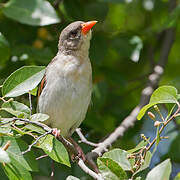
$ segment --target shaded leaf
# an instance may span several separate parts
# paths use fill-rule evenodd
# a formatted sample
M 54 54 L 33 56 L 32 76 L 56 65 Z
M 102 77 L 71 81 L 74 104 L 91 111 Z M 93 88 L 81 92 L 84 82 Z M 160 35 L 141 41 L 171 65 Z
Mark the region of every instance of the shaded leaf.
M 180 133 L 178 133 L 178 134 L 173 141 L 171 145 L 169 150 L 170 150 L 168 154 L 168 155 L 171 159 L 173 161 L 177 163 L 179 163 L 180 162 L 180 158 L 179 154 L 180 150 Z
M 158 180 L 169 180 L 170 175 L 171 171 L 171 164 L 170 159 L 168 159 L 164 161 L 152 169 L 147 175 L 146 180 L 152 180 L 157 179 L 158 176 Z
M 42 128 L 37 126 L 33 124 L 28 124 L 22 128 L 27 129 L 28 129 L 34 132 L 41 133 L 39 134 L 44 134 L 45 132 Z
M 32 178 L 30 172 L 25 169 L 22 165 L 21 163 L 15 162 L 13 163 L 7 164 L 6 163 L 3 167 L 4 170 L 9 179 L 10 180 L 32 180 Z
M 167 19 L 162 27 L 162 29 L 165 29 L 170 28 L 176 25 L 179 19 L 180 13 L 180 5 L 177 5 L 177 6 L 171 13 L 167 18 Z
M 25 118 L 29 117 L 30 111 L 29 107 L 23 104 L 16 101 L 9 101 L 11 102 L 6 102 L 2 104 L 1 110 L 7 111 L 9 113 L 17 117 L 22 114 L 24 115 L 24 119 Z
M 8 42 L 2 34 L 0 31 L 0 53 L 1 51 L 0 56 L 0 61 L 1 63 L 6 61 L 6 59 L 7 61 L 10 55 L 10 50 L 9 43 Z
M 21 68 L 12 73 L 5 81 L 3 84 L 2 91 L 3 96 L 8 97 L 14 97 L 19 96 L 23 94 L 28 92 L 33 89 L 38 85 L 42 78 L 45 72 L 45 67 L 43 66 L 25 66 Z
M 175 103 L 173 104 L 177 103 L 178 96 L 177 93 L 177 89 L 172 86 L 162 86 L 160 87 L 154 91 L 150 99 L 150 100 L 149 104 L 148 104 L 141 109 L 137 117 L 138 120 L 140 120 L 144 115 L 147 110 L 148 109 L 153 106 L 157 104 L 168 103 Z
M 97 160 L 98 165 L 100 173 L 101 173 L 104 179 L 118 180 L 122 180 L 127 179 L 127 177 L 126 173 L 119 165 L 119 164 L 112 160 L 113 159 L 107 158 L 99 157 Z
M 56 13 L 54 9 L 48 1 L 44 0 L 33 0 L 29 1 L 19 0 L 10 0 L 5 6 L 3 9 L 3 13 L 8 17 L 21 23 L 37 26 L 41 26 L 53 24 L 61 22 L 60 21 L 60 20 Z

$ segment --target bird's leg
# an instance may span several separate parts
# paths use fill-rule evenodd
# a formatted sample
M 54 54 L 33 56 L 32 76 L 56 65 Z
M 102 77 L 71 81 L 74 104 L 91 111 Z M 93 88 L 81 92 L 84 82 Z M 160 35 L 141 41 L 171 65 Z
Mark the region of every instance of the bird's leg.
M 80 159 L 81 157 L 84 162 L 86 161 L 86 157 L 83 151 L 79 145 L 74 141 L 72 137 L 69 137 L 68 139 L 74 146 L 78 153 L 78 156 Z

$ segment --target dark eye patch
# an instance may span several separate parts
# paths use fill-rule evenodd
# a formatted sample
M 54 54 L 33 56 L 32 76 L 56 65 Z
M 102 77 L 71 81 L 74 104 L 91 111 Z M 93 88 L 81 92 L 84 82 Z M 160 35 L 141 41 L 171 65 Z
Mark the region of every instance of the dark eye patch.
M 78 26 L 78 28 L 71 30 L 69 34 L 69 38 L 79 38 L 79 34 L 80 28 Z
M 72 37 L 76 37 L 76 36 L 78 33 L 78 31 L 76 30 L 74 30 L 70 32 L 70 36 Z

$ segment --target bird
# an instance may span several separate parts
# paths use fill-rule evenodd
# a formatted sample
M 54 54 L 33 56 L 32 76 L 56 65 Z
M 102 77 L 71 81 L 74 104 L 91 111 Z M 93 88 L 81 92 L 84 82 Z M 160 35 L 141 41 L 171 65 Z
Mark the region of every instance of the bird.
M 90 21 L 86 22 L 80 21 L 75 21 L 63 29 L 60 35 L 59 40 L 58 47 L 58 51 L 56 55 L 48 65 L 45 70 L 45 74 L 41 82 L 38 95 L 38 106 L 39 112 L 49 115 L 49 119 L 45 123 L 53 128 L 60 130 L 60 134 L 65 138 L 71 137 L 76 128 L 78 128 L 82 122 L 85 118 L 91 99 L 92 89 L 92 70 L 91 63 L 89 58 L 89 54 L 90 42 L 92 34 L 92 28 L 98 21 Z

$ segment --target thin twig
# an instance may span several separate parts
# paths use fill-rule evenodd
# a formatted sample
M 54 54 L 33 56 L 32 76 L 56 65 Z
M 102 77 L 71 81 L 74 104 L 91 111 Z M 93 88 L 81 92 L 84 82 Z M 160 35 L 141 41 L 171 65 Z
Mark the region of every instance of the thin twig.
M 49 156 L 46 154 L 43 155 L 38 157 L 35 159 L 37 160 L 44 158 Z
M 159 131 L 159 134 L 161 134 L 163 130 L 167 125 L 167 124 L 173 120 L 179 112 L 180 110 L 180 106 L 178 106 L 178 108 L 174 114 L 165 122 L 163 124 Z M 157 137 L 155 138 L 154 139 L 149 145 L 146 149 L 146 151 L 151 150 L 149 149 L 153 146 L 157 139 Z
M 94 147 L 98 147 L 100 145 L 97 143 L 95 143 L 88 141 L 82 133 L 80 128 L 78 128 L 77 127 L 76 132 L 80 138 L 81 139 L 77 142 L 82 143 L 84 143 Z
M 24 154 L 28 152 L 31 151 L 32 145 L 33 147 L 36 143 L 37 144 L 38 141 L 43 137 L 49 134 L 51 134 L 52 130 L 48 131 L 38 137 L 33 143 L 28 146 L 28 149 L 21 153 Z
M 30 91 L 28 92 L 29 96 L 29 100 L 30 112 L 30 117 L 32 114 L 32 104 L 31 95 Z

